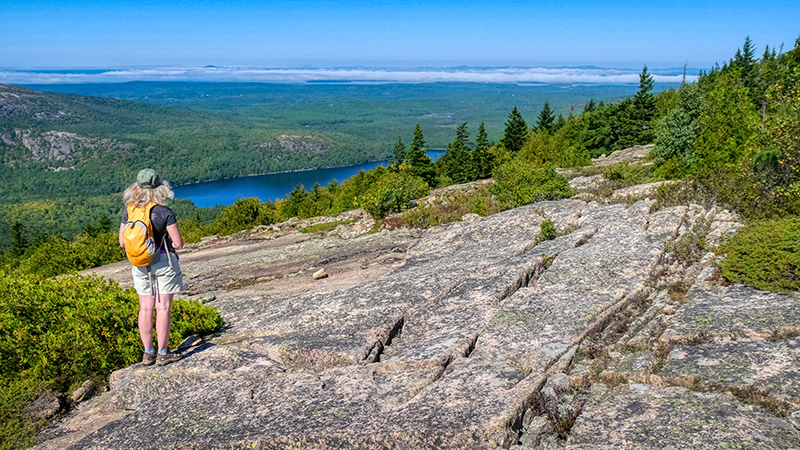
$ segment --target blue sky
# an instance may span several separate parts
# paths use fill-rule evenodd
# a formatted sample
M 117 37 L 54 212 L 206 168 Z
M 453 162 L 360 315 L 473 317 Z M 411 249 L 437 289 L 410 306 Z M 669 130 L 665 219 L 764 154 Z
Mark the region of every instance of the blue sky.
M 732 0 L 715 2 L 667 2 L 627 1 L 617 2 L 587 1 L 570 3 L 527 1 L 334 1 L 309 0 L 289 1 L 32 1 L 2 0 L 0 33 L 0 68 L 38 68 L 214 65 L 272 67 L 304 65 L 322 67 L 363 66 L 405 67 L 500 66 L 550 67 L 588 65 L 627 68 L 682 66 L 685 61 L 692 67 L 704 68 L 729 59 L 749 34 L 759 47 L 785 44 L 789 50 L 800 33 L 800 1 L 757 2 Z

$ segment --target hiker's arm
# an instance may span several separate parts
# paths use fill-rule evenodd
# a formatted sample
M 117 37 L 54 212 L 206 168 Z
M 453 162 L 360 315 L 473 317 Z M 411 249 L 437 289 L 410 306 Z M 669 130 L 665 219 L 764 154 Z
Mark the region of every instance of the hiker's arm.
M 184 245 L 182 237 L 178 228 L 177 224 L 173 224 L 168 226 L 167 227 L 167 231 L 172 241 L 172 247 L 177 250 L 182 249 Z
M 125 226 L 124 224 L 120 224 L 119 235 L 119 244 L 124 250 L 124 230 Z

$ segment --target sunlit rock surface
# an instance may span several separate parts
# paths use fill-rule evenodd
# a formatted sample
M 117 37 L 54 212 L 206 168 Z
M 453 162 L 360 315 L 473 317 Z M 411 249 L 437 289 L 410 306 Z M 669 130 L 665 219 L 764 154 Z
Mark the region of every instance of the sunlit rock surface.
M 347 233 L 302 235 L 284 230 L 227 239 L 180 255 L 189 291 L 220 309 L 226 329 L 185 351 L 183 360 L 164 367 L 134 365 L 112 374 L 109 393 L 80 407 L 79 414 L 97 408 L 89 430 L 66 419 L 39 448 L 99 449 L 104 448 L 399 448 L 720 448 L 720 441 L 746 448 L 798 448 L 798 433 L 789 414 L 798 408 L 798 303 L 795 298 L 714 282 L 713 254 L 687 261 L 665 252 L 665 243 L 695 231 L 698 220 L 710 224 L 703 232 L 720 236 L 736 228 L 734 215 L 693 206 L 654 210 L 651 200 L 630 205 L 565 200 L 538 203 L 474 221 L 450 224 L 423 232 L 404 230 L 368 234 L 362 226 Z M 561 234 L 555 240 L 539 241 L 540 224 L 549 217 Z M 95 270 L 129 284 L 124 263 Z M 314 281 L 312 274 L 323 267 L 330 277 Z

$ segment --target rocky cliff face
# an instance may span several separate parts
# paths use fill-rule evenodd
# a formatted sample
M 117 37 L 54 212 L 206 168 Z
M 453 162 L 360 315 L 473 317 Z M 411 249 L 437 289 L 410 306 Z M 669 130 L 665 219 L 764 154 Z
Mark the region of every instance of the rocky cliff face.
M 57 165 L 66 161 L 74 163 L 82 157 L 97 157 L 99 151 L 109 149 L 130 150 L 134 148 L 134 144 L 108 139 L 89 138 L 72 133 L 60 131 L 52 131 L 40 132 L 29 129 L 14 129 L 6 132 L 0 131 L 0 140 L 9 147 L 22 146 L 27 152 L 14 157 L 10 153 L 6 158 L 5 164 L 14 164 L 23 163 L 29 160 L 37 162 L 50 162 Z
M 218 307 L 226 322 L 225 330 L 186 350 L 182 361 L 163 367 L 135 365 L 113 373 L 109 391 L 83 404 L 58 426 L 43 433 L 40 448 L 263 448 L 487 449 L 492 448 L 799 448 L 800 436 L 791 413 L 800 408 L 800 338 L 796 337 L 800 311 L 798 298 L 760 292 L 744 286 L 725 286 L 714 273 L 714 253 L 687 256 L 680 243 L 699 233 L 712 244 L 739 225 L 731 213 L 692 206 L 654 210 L 650 199 L 627 205 L 569 200 L 537 203 L 478 220 L 451 224 L 423 232 L 403 229 L 372 234 L 345 227 L 328 236 L 264 230 L 243 240 L 223 239 L 180 254 L 188 291 Z M 128 265 L 121 263 L 94 270 L 130 285 Z M 537 239 L 544 219 L 553 219 L 560 233 L 556 240 Z M 330 276 L 316 281 L 310 275 L 323 267 Z

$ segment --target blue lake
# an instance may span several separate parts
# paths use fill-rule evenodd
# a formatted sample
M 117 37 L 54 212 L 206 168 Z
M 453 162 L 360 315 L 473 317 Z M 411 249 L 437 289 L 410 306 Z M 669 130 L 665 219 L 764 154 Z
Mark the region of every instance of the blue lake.
M 325 187 L 335 179 L 340 183 L 356 174 L 361 170 L 369 171 L 380 165 L 386 167 L 388 161 L 378 161 L 352 166 L 270 174 L 212 181 L 181 186 L 174 188 L 175 198 L 190 199 L 197 207 L 208 207 L 216 205 L 230 205 L 240 198 L 255 197 L 263 201 L 273 201 L 284 198 L 298 185 L 302 184 L 307 190 L 311 189 L 316 182 Z M 434 150 L 426 152 L 434 161 L 446 152 L 439 150 Z

